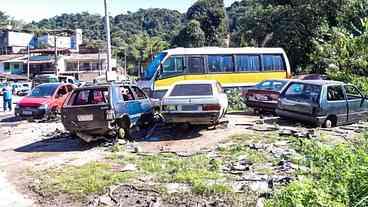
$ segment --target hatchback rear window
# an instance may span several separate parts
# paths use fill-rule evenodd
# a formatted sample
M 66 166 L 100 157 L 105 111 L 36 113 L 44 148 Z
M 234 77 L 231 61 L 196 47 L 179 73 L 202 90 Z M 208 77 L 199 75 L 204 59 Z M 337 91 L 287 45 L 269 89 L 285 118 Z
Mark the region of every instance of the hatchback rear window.
M 109 95 L 108 90 L 107 88 L 102 88 L 100 89 L 92 89 L 82 90 L 74 92 L 68 104 L 68 105 L 79 106 L 88 105 L 107 104 L 109 99 Z
M 287 81 L 271 80 L 269 81 L 265 81 L 258 84 L 256 86 L 257 89 L 268 90 L 277 91 L 281 91 L 284 86 L 286 85 Z
M 213 95 L 212 86 L 211 84 L 178 84 L 180 85 L 176 85 L 170 94 L 170 96 L 211 96 Z
M 319 101 L 321 90 L 321 86 L 317 85 L 301 83 L 293 83 L 288 86 L 284 96 L 287 99 L 298 102 L 316 103 L 320 102 Z

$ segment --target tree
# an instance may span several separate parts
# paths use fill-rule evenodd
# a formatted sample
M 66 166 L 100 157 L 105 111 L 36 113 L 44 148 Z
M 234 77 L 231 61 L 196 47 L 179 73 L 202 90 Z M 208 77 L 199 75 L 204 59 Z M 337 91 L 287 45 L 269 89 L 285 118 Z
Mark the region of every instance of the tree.
M 190 7 L 187 12 L 186 17 L 188 21 L 195 20 L 199 22 L 201 28 L 205 35 L 205 44 L 208 46 L 225 46 L 228 33 L 227 26 L 227 22 L 225 13 L 224 4 L 223 0 L 198 0 L 195 4 Z
M 199 22 L 195 20 L 191 20 L 186 27 L 181 30 L 178 35 L 174 38 L 173 43 L 174 45 L 182 47 L 186 47 L 190 48 L 195 47 L 203 47 L 205 44 L 205 34 L 201 28 Z
M 0 11 L 0 28 L 2 28 L 6 27 L 9 23 L 9 16 L 7 16 L 4 12 Z

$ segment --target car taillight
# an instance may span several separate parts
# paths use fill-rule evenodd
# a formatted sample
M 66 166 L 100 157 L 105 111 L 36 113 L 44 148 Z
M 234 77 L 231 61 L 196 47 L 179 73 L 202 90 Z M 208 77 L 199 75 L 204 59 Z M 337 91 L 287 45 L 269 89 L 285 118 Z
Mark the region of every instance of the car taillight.
M 279 95 L 277 94 L 271 94 L 270 97 L 272 100 L 277 100 L 279 97 Z
M 112 110 L 107 110 L 106 113 L 106 120 L 110 120 L 108 121 L 114 120 L 114 111 Z
M 203 105 L 202 109 L 204 110 L 202 111 L 214 111 L 222 109 L 220 108 L 222 107 L 218 104 L 206 104 L 208 105 Z

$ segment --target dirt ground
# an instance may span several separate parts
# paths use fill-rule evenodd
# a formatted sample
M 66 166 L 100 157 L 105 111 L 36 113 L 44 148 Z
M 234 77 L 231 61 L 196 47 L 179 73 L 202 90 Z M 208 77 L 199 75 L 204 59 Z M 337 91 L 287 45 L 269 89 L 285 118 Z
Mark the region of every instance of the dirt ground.
M 18 121 L 14 119 L 8 114 L 0 114 L 0 198 L 0 207 L 11 206 L 38 206 L 37 196 L 29 192 L 29 181 L 26 174 L 29 169 L 36 169 L 41 170 L 64 165 L 80 166 L 89 162 L 103 160 L 107 154 L 106 146 L 110 146 L 110 143 L 102 142 L 94 143 L 86 145 L 81 143 L 80 140 L 72 137 L 66 132 L 60 122 L 47 123 L 43 123 L 23 121 Z M 134 144 L 138 149 L 140 153 L 149 153 L 172 152 L 184 156 L 202 152 L 210 151 L 221 143 L 225 143 L 229 136 L 244 133 L 252 133 L 253 130 L 259 132 L 273 130 L 276 122 L 278 127 L 282 127 L 283 130 L 294 129 L 311 130 L 304 126 L 300 126 L 294 123 L 284 123 L 276 118 L 268 117 L 264 120 L 251 114 L 240 113 L 236 114 L 227 115 L 222 124 L 215 129 L 210 129 L 198 127 L 178 127 L 166 126 L 162 124 L 157 124 L 151 129 L 142 130 L 143 132 L 133 134 L 138 141 Z M 341 139 L 351 136 L 355 133 L 359 133 L 359 129 L 368 128 L 366 124 L 360 124 L 354 128 L 344 127 L 333 130 L 319 130 L 332 136 L 335 136 Z M 8 203 L 3 202 L 8 199 Z

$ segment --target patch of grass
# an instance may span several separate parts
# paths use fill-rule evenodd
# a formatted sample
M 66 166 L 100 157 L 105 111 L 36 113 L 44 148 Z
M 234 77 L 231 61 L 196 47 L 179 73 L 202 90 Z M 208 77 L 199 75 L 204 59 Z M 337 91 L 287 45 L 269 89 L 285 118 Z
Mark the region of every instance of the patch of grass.
M 199 194 L 202 195 L 221 194 L 225 194 L 233 192 L 232 187 L 226 184 L 214 184 L 210 185 L 206 183 L 200 182 L 195 182 L 193 185 L 193 193 Z
M 264 168 L 259 168 L 255 170 L 258 174 L 271 175 L 273 174 L 273 170 L 271 168 L 263 167 Z
M 137 176 L 136 174 L 128 172 L 129 173 L 113 172 L 112 168 L 110 164 L 104 163 L 93 162 L 79 167 L 72 166 L 63 168 L 47 170 L 47 171 L 42 173 L 42 177 L 41 190 L 51 192 L 57 193 L 59 191 L 64 193 L 68 193 L 77 198 L 83 198 L 88 195 L 92 193 L 100 193 L 107 187 L 120 182 L 125 182 Z
M 269 161 L 270 158 L 267 156 L 265 152 L 255 150 L 243 145 L 235 144 L 234 144 L 220 151 L 220 154 L 228 159 L 235 160 L 236 160 L 241 156 L 245 156 L 246 158 L 247 159 L 254 163 L 263 163 Z

